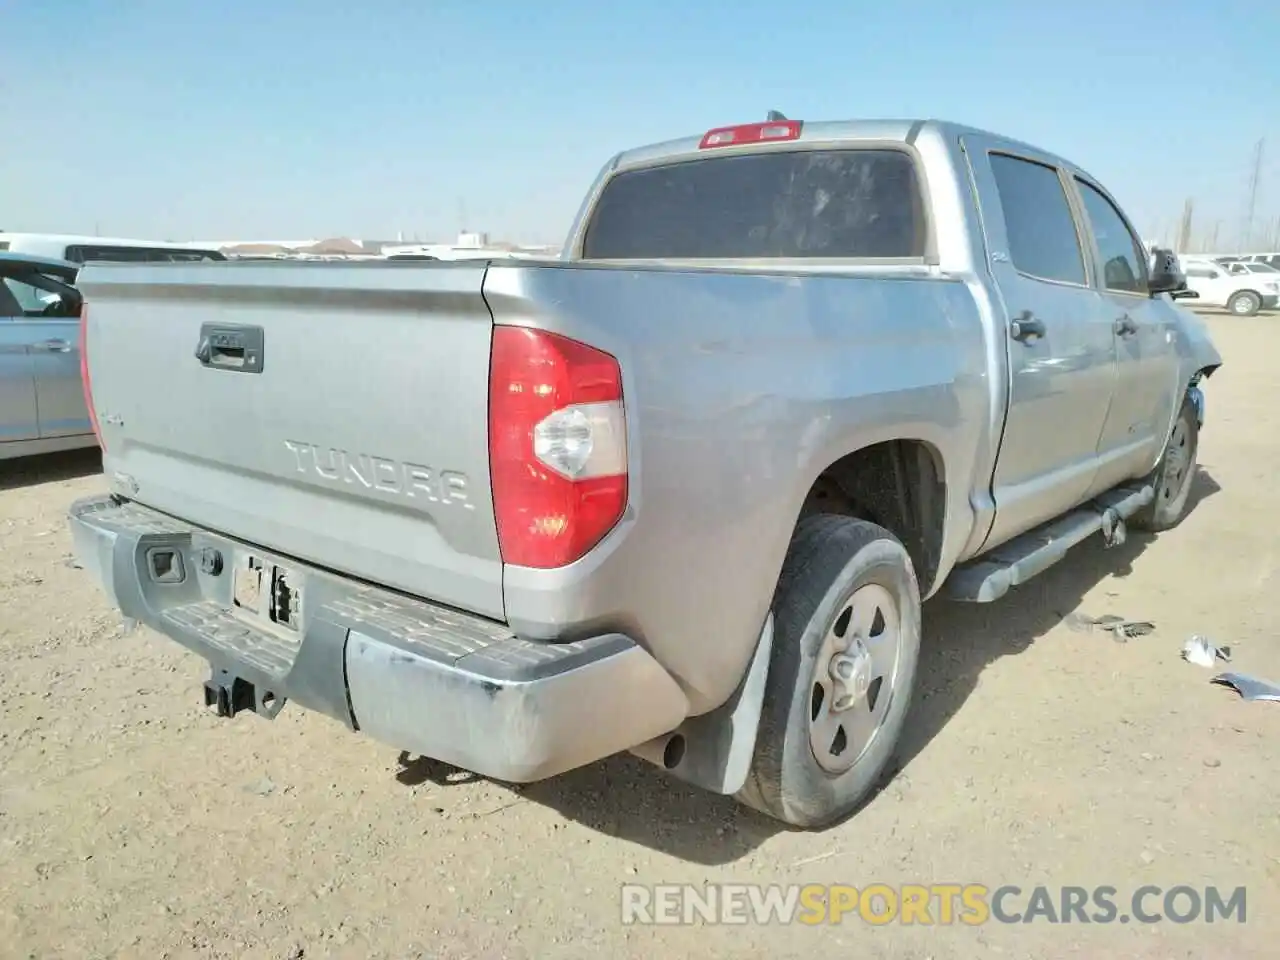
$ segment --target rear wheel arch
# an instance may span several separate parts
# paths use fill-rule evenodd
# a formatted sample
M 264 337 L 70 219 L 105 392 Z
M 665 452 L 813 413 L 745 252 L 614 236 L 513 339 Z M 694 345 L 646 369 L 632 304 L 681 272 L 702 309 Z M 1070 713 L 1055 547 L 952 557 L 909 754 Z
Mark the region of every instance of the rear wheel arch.
M 922 596 L 930 593 L 939 574 L 946 517 L 946 468 L 944 456 L 934 444 L 918 438 L 899 438 L 866 445 L 841 456 L 818 472 L 803 499 L 795 524 L 816 513 L 834 514 L 870 521 L 892 532 L 907 549 L 918 577 Z

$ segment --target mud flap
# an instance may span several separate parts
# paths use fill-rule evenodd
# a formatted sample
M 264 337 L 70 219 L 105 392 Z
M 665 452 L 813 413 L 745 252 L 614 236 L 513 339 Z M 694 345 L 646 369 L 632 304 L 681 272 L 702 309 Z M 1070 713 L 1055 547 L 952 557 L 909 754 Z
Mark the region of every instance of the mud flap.
M 674 731 L 633 749 L 634 754 L 659 766 L 677 778 L 707 790 L 725 795 L 737 794 L 746 782 L 754 753 L 773 641 L 773 616 L 770 612 L 761 633 L 754 655 L 742 682 L 727 702 L 709 713 L 688 719 Z

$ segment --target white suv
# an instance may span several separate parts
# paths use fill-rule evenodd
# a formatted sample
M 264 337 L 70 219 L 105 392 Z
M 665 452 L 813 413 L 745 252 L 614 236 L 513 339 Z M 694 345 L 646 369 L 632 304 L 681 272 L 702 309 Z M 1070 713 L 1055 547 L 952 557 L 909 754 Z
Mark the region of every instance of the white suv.
M 1258 253 L 1242 255 L 1238 258 L 1240 262 L 1251 263 L 1259 263 L 1266 264 L 1280 271 L 1280 252 L 1271 252 L 1269 253 Z
M 1253 316 L 1261 310 L 1274 308 L 1280 301 L 1280 271 L 1266 270 L 1232 272 L 1231 265 L 1198 258 L 1182 258 L 1182 266 L 1188 288 L 1199 294 L 1197 305 L 1223 307 L 1233 314 L 1240 316 Z

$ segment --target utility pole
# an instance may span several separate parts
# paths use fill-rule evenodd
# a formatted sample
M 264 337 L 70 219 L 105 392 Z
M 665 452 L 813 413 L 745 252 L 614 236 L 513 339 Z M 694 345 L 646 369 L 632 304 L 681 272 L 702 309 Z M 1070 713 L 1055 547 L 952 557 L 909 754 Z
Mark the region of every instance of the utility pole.
M 1182 218 L 1179 229 L 1176 251 L 1180 253 L 1188 253 L 1190 246 L 1194 203 L 1192 198 L 1186 198 Z
M 1220 252 L 1218 245 L 1221 221 L 1215 221 L 1212 231 L 1209 247 L 1209 252 L 1214 253 Z
M 1260 138 L 1255 147 L 1254 162 L 1249 185 L 1246 218 L 1242 241 L 1245 248 L 1252 244 L 1258 189 L 1265 140 Z M 1240 252 L 1248 252 L 1247 249 Z

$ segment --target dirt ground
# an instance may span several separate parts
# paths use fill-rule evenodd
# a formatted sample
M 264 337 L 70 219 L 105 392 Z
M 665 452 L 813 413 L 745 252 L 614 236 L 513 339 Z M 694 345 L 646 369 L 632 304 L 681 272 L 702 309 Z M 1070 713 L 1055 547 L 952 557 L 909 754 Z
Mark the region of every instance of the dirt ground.
M 1207 384 L 1208 411 L 1193 513 L 1177 531 L 1104 550 L 1095 542 L 996 605 L 970 606 L 933 601 L 926 606 L 923 685 L 898 776 L 854 819 L 823 833 L 789 832 L 725 799 L 683 787 L 638 760 L 621 756 L 546 783 L 515 789 L 418 761 L 291 707 L 276 720 L 218 721 L 199 705 L 204 663 L 146 628 L 127 634 L 87 574 L 73 566 L 63 512 L 72 499 L 104 488 L 95 456 L 75 455 L 0 464 L 0 957 L 399 958 L 419 957 L 808 956 L 828 945 L 859 958 L 1273 957 L 1280 932 L 1280 703 L 1243 701 L 1178 654 L 1194 632 L 1234 648 L 1234 668 L 1280 681 L 1280 553 L 1273 484 L 1280 473 L 1280 317 L 1209 319 L 1227 366 Z M 1247 887 L 1246 923 L 899 925 L 622 926 L 621 883 L 723 883 L 956 883 L 1114 886 L 1120 903 L 1141 885 Z M 1125 643 L 1068 629 L 1061 618 L 1072 611 L 1154 620 L 1157 632 Z

